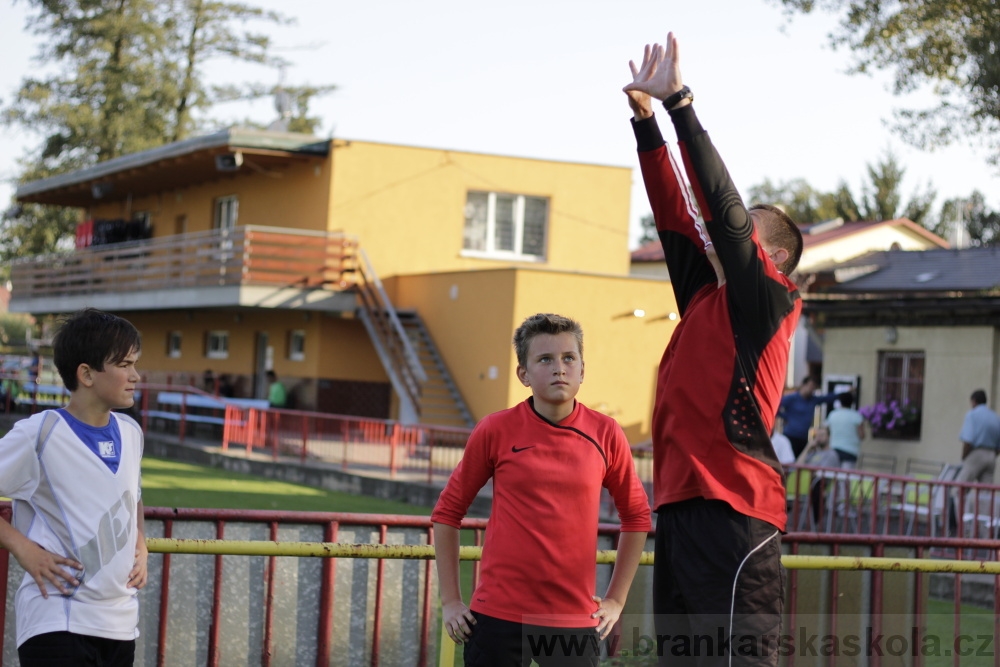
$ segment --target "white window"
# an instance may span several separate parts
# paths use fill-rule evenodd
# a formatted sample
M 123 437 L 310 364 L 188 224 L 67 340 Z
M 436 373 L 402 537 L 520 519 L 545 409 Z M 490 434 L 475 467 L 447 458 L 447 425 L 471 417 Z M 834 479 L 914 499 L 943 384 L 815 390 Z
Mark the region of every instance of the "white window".
M 229 335 L 228 331 L 209 331 L 206 336 L 206 351 L 205 356 L 210 359 L 224 359 L 228 358 L 228 343 Z
M 167 333 L 167 356 L 171 358 L 181 358 L 182 333 L 178 331 L 172 331 Z
M 238 217 L 238 196 L 228 196 L 215 199 L 215 205 L 214 222 L 215 228 L 225 230 L 231 230 L 236 226 Z
M 293 330 L 289 332 L 288 345 L 288 359 L 294 361 L 303 361 L 305 358 L 305 330 Z
M 509 258 L 517 258 L 537 261 L 544 259 L 548 213 L 548 199 L 504 193 L 472 191 L 467 196 L 463 244 L 464 254 Z

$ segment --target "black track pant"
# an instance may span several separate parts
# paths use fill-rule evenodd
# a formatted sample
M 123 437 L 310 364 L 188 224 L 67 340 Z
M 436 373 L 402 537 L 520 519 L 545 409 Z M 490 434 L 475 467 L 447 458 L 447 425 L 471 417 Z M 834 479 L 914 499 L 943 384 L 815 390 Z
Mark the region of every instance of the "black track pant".
M 785 572 L 780 562 L 780 531 L 769 523 L 740 514 L 724 502 L 700 498 L 662 506 L 657 513 L 654 576 L 654 605 L 657 651 L 661 665 L 690 665 L 718 667 L 757 665 L 776 667 L 784 593 Z

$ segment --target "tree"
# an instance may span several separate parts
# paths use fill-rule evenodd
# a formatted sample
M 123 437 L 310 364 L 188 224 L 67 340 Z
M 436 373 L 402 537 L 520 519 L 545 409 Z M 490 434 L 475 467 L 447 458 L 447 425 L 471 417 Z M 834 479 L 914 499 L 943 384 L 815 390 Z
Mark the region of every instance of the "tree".
M 767 180 L 762 184 L 753 186 L 749 191 L 751 201 L 779 205 L 799 224 L 809 224 L 840 217 L 846 221 L 870 220 L 874 221 L 889 220 L 902 216 L 920 224 L 926 224 L 936 193 L 930 185 L 922 192 L 915 192 L 903 208 L 900 190 L 905 171 L 891 150 L 878 163 L 866 165 L 867 181 L 862 183 L 860 195 L 856 196 L 846 182 L 842 181 L 835 192 L 825 193 L 815 190 L 803 179 L 797 179 L 776 185 Z
M 768 178 L 762 184 L 751 187 L 748 192 L 748 202 L 752 204 L 760 203 L 780 206 L 797 224 L 810 224 L 838 217 L 839 213 L 833 195 L 815 190 L 802 178 L 774 184 Z
M 210 87 L 202 70 L 209 59 L 220 57 L 277 67 L 283 63 L 270 55 L 271 44 L 266 35 L 233 29 L 233 24 L 256 20 L 272 23 L 287 23 L 281 15 L 240 3 L 211 0 L 106 0 L 27 0 L 36 12 L 28 20 L 28 28 L 41 38 L 36 61 L 43 75 L 25 77 L 13 100 L 0 111 L 0 122 L 25 128 L 42 136 L 41 148 L 23 161 L 19 184 L 79 169 L 125 154 L 141 151 L 186 137 L 206 124 L 207 113 L 213 104 L 237 97 L 242 99 L 274 93 L 275 88 L 254 83 Z M 54 251 L 67 244 L 74 227 L 69 212 L 36 205 L 14 206 L 0 218 L 0 262 L 8 263 L 12 258 Z M 310 97 L 333 90 L 333 86 L 296 88 L 297 129 L 316 129 L 318 119 L 307 116 Z
M 948 200 L 943 204 L 939 222 L 933 231 L 947 238 L 958 228 L 965 231 L 967 244 L 972 247 L 993 246 L 1000 246 L 1000 212 L 990 210 L 985 203 L 985 196 L 977 189 L 967 198 L 959 198 Z
M 0 313 L 0 344 L 6 347 L 13 346 L 27 346 L 28 332 L 32 327 L 34 323 L 34 318 L 27 314 L 5 313 Z
M 963 136 L 984 141 L 990 163 L 1000 166 L 1000 59 L 997 52 L 1000 45 L 1000 4 L 995 0 L 919 0 L 888 2 L 880 0 L 773 0 L 791 15 L 797 12 L 808 14 L 818 9 L 839 15 L 839 28 L 829 35 L 834 48 L 846 47 L 854 59 L 851 71 L 858 74 L 883 69 L 893 75 L 893 93 L 900 95 L 929 87 L 938 99 L 938 106 L 924 109 L 900 109 L 895 112 L 896 123 L 893 129 L 906 141 L 925 149 L 950 143 Z
M 638 241 L 639 245 L 641 246 L 653 241 L 658 240 L 659 237 L 655 225 L 654 215 L 650 213 L 640 217 L 640 225 L 642 233 Z

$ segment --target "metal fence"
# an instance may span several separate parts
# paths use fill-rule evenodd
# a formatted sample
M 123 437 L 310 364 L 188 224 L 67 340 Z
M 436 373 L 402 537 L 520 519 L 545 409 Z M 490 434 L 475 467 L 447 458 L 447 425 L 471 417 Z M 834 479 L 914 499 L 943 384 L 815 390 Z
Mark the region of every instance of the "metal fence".
M 429 517 L 322 513 L 146 508 L 146 527 L 151 547 L 149 583 L 140 593 L 141 612 L 136 664 L 153 666 L 192 665 L 451 665 L 448 639 L 442 647 L 435 576 L 430 558 L 433 540 Z M 951 559 L 964 553 L 995 558 L 1000 545 L 996 540 L 790 533 L 783 538 L 788 571 L 785 628 L 794 649 L 781 657 L 786 666 L 845 664 L 842 655 L 817 653 L 809 637 L 834 638 L 867 637 L 869 649 L 873 638 L 945 638 L 954 645 L 960 638 L 999 633 L 998 563 Z M 615 646 L 634 656 L 652 630 L 650 569 L 641 567 L 632 590 Z M 982 652 L 974 663 L 946 647 L 936 655 L 878 655 L 881 650 L 895 651 L 899 647 L 881 640 L 874 655 L 869 650 L 851 665 L 995 664 L 1000 658 Z M 13 627 L 13 593 L 22 575 L 15 561 L 0 556 L 0 588 L 4 588 L 2 665 L 17 665 Z M 977 601 L 984 613 L 972 616 L 965 591 L 971 580 L 989 589 L 989 599 Z M 486 520 L 470 519 L 464 523 L 468 543 L 482 545 Z M 605 589 L 611 572 L 608 556 L 598 552 L 597 591 Z M 601 524 L 599 549 L 614 549 L 618 526 Z M 933 553 L 950 559 L 927 559 Z

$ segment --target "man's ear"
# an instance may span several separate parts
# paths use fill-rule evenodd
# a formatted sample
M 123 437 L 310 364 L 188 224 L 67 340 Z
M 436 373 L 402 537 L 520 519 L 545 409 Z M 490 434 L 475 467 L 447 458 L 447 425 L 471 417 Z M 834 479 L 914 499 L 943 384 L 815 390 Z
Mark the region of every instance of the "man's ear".
M 790 255 L 789 251 L 784 248 L 777 248 L 771 256 L 776 266 L 780 267 L 787 261 Z
M 87 364 L 80 364 L 77 369 L 77 378 L 79 386 L 91 387 L 94 382 L 94 370 Z
M 516 371 L 517 376 L 523 385 L 527 387 L 529 383 L 526 378 L 526 374 L 527 370 L 522 366 L 518 364 Z

